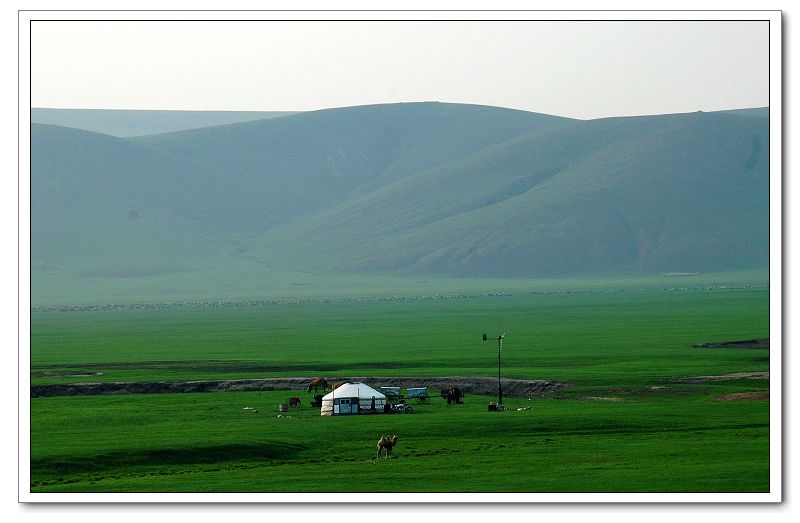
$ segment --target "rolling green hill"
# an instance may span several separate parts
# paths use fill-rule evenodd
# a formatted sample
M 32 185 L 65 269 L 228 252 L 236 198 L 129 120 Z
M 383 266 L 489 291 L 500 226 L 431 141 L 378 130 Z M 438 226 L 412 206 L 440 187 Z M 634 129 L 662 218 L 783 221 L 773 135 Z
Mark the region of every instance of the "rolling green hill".
M 178 296 L 209 298 L 270 293 L 268 281 L 290 281 L 298 273 L 345 282 L 363 275 L 391 276 L 424 275 L 473 278 L 623 275 L 764 269 L 768 261 L 768 128 L 764 110 L 702 113 L 580 121 L 494 107 L 436 103 L 407 103 L 333 109 L 135 138 L 119 138 L 70 128 L 35 124 L 32 128 L 32 274 L 34 303 L 158 300 Z
M 419 103 L 353 107 L 304 113 L 284 118 L 202 129 L 140 138 L 136 141 L 175 155 L 228 171 L 241 184 L 258 184 L 258 191 L 264 199 L 262 209 L 270 218 L 264 230 L 374 191 L 390 183 L 521 135 L 571 121 L 567 119 L 500 108 L 433 103 Z
M 278 260 L 298 259 L 337 270 L 411 272 L 469 276 L 555 276 L 602 273 L 705 272 L 766 266 L 768 249 L 768 180 L 766 119 L 719 114 L 697 114 L 611 119 L 575 123 L 516 139 L 393 183 L 367 195 L 269 232 L 261 241 L 263 245 L 281 244 L 299 247 L 278 258 L 266 248 L 254 248 L 255 255 Z

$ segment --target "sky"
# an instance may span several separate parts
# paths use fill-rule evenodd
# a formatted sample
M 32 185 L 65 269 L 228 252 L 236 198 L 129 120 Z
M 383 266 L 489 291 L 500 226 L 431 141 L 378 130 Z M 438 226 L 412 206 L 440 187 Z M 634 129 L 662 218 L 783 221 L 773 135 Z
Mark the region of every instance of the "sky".
M 500 106 L 576 118 L 672 113 L 768 106 L 768 23 L 743 21 L 613 22 L 470 22 L 372 21 L 350 22 L 229 22 L 33 21 L 31 28 L 31 102 L 33 107 L 133 109 L 302 111 L 356 105 L 430 100 Z

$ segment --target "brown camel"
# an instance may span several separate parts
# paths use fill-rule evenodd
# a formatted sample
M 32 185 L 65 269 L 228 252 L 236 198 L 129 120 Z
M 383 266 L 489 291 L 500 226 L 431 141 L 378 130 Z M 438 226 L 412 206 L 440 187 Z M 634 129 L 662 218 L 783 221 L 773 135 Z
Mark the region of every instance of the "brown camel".
M 391 458 L 392 449 L 396 445 L 398 438 L 397 434 L 391 437 L 384 435 L 378 440 L 377 446 L 377 451 L 375 460 L 379 458 L 382 450 L 386 450 L 386 457 L 387 459 Z

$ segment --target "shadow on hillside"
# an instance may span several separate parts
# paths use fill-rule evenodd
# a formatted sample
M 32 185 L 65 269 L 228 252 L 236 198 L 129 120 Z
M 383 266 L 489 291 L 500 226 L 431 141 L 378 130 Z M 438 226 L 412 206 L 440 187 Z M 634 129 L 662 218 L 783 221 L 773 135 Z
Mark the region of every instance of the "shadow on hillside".
M 216 464 L 238 461 L 265 461 L 289 459 L 306 450 L 308 446 L 276 442 L 266 442 L 258 444 L 228 444 L 199 447 L 132 450 L 125 450 L 89 456 L 63 456 L 31 460 L 31 470 L 32 476 L 90 473 L 119 468 L 164 466 L 171 465 Z

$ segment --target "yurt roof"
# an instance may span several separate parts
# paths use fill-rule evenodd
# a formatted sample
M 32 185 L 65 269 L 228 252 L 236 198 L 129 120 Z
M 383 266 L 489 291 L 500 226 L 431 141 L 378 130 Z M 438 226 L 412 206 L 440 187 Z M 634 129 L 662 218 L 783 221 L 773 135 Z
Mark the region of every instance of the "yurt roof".
M 373 398 L 380 399 L 385 399 L 385 395 L 371 387 L 363 383 L 346 383 L 324 396 L 322 400 L 331 400 L 337 397 L 357 397 L 360 399 L 369 399 Z

